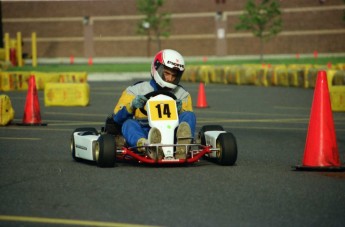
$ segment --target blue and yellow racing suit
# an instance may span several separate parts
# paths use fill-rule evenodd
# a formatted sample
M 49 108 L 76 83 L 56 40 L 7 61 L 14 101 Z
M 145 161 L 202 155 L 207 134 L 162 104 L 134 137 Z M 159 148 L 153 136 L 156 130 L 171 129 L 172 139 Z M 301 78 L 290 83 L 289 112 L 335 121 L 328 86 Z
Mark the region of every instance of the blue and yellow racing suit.
M 142 113 L 139 109 L 133 109 L 131 105 L 133 99 L 138 95 L 145 95 L 151 92 L 159 90 L 159 87 L 155 81 L 152 78 L 150 81 L 140 82 L 133 85 L 127 88 L 122 94 L 114 110 L 113 120 L 114 120 L 116 124 L 120 125 L 122 134 L 126 140 L 127 144 L 131 147 L 136 146 L 137 142 L 140 138 L 147 138 L 150 127 L 148 123 L 147 116 Z M 178 85 L 174 90 L 170 90 L 176 97 L 178 99 L 182 101 L 182 107 L 179 113 L 179 122 L 187 122 L 190 126 L 193 135 L 194 135 L 196 123 L 196 118 L 193 111 L 191 95 L 181 86 Z

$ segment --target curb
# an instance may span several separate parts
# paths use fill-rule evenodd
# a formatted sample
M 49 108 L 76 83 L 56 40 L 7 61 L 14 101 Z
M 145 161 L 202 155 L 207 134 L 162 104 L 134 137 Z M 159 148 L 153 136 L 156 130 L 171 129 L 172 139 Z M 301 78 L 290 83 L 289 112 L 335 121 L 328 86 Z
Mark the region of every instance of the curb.
M 100 81 L 121 81 L 140 80 L 145 80 L 150 79 L 150 73 L 148 72 L 141 72 L 137 73 L 89 73 L 87 81 L 93 81 L 91 82 Z

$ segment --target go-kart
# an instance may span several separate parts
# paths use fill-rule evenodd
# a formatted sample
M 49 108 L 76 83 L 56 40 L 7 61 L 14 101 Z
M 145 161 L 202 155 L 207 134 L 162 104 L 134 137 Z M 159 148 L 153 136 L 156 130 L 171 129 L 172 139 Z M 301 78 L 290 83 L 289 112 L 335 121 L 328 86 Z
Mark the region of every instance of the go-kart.
M 202 126 L 196 139 L 190 138 L 191 143 L 185 144 L 173 143 L 180 138 L 175 138 L 175 129 L 178 125 L 179 121 L 175 95 L 169 92 L 163 91 L 157 91 L 146 94 L 147 101 L 145 107 L 140 109 L 143 113 L 147 114 L 150 127 L 155 127 L 161 131 L 161 143 L 157 144 L 150 144 L 140 147 L 129 147 L 126 143 L 121 133 L 109 133 L 108 127 L 103 127 L 99 132 L 94 128 L 78 128 L 72 133 L 71 140 L 71 151 L 73 159 L 77 161 L 84 160 L 94 161 L 100 167 L 114 167 L 117 161 L 133 161 L 141 163 L 156 164 L 160 165 L 167 164 L 179 164 L 194 163 L 198 161 L 203 157 L 210 160 L 214 160 L 221 165 L 234 165 L 237 159 L 237 145 L 235 137 L 232 133 L 224 131 L 223 127 L 219 125 L 208 125 Z M 175 158 L 176 148 L 179 146 L 183 146 L 186 153 L 186 158 L 182 159 Z M 160 148 L 163 152 L 163 158 L 156 154 L 156 158 L 151 158 L 148 154 L 149 151 L 158 152 Z M 137 149 L 143 147 L 147 152 L 138 152 Z

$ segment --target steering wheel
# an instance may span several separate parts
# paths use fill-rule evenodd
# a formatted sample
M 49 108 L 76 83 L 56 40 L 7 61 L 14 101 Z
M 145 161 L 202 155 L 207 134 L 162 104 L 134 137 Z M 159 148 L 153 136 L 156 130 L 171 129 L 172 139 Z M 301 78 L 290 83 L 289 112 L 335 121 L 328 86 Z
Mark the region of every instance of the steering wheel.
M 153 91 L 146 94 L 145 96 L 147 99 L 151 99 L 149 98 L 154 97 L 161 94 L 164 95 L 168 96 L 174 99 L 175 101 L 177 98 L 172 92 L 164 90 L 156 90 L 158 91 Z M 147 111 L 143 107 L 139 109 L 144 115 L 147 115 Z

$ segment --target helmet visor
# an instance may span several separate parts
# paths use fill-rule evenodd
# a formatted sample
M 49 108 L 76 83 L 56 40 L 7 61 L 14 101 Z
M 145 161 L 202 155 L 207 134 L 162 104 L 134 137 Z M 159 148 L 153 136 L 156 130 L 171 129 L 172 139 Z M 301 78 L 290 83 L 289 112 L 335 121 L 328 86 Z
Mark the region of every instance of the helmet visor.
M 184 71 L 180 71 L 179 68 L 170 68 L 161 64 L 156 68 L 156 69 L 159 75 L 162 79 L 164 81 L 168 83 L 169 83 L 173 84 L 178 85 L 182 76 L 183 72 Z

